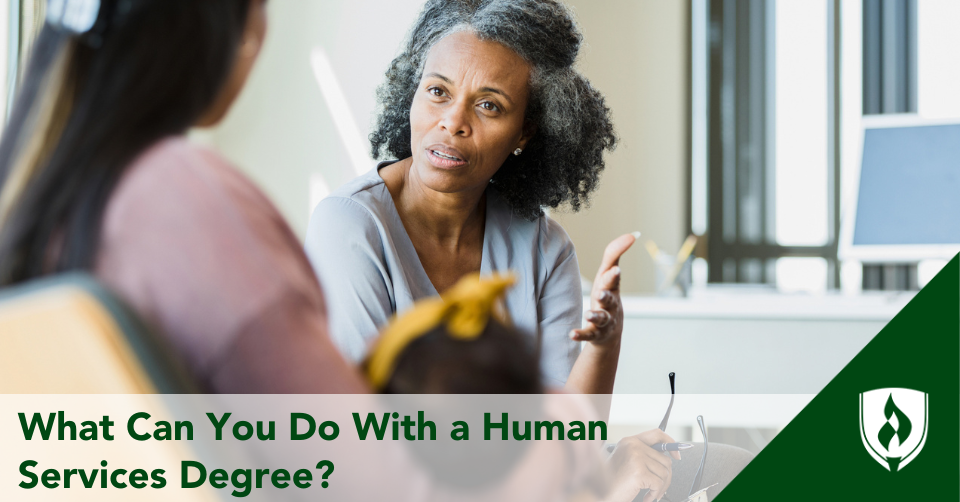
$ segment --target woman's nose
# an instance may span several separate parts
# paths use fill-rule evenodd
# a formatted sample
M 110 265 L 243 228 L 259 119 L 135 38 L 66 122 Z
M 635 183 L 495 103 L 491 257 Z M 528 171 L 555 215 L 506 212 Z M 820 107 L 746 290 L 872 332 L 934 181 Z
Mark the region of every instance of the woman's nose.
M 453 136 L 468 136 L 472 133 L 472 128 L 470 124 L 470 110 L 468 106 L 461 105 L 458 103 L 450 106 L 444 110 L 444 114 L 439 125 L 443 129 Z

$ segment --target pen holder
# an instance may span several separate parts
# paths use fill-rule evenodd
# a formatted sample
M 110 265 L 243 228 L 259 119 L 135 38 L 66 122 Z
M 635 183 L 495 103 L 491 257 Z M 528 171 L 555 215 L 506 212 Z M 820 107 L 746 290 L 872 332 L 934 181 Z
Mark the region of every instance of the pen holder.
M 677 271 L 677 266 L 676 257 L 665 254 L 661 254 L 655 259 L 656 269 L 656 292 L 657 296 L 668 297 L 687 297 L 692 283 L 692 270 L 693 256 L 689 256 Z

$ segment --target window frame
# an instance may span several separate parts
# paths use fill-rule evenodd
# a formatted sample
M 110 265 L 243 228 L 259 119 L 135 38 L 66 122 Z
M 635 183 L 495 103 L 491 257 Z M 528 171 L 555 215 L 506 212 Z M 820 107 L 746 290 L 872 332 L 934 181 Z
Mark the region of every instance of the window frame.
M 705 14 L 694 10 L 705 7 L 708 33 L 704 36 L 691 36 L 691 43 L 705 39 L 707 46 L 706 145 L 698 145 L 691 141 L 691 149 L 706 149 L 707 220 L 706 251 L 701 253 L 708 261 L 708 283 L 757 282 L 771 285 L 776 283 L 775 266 L 777 259 L 788 257 L 824 258 L 828 264 L 827 288 L 838 289 L 840 285 L 840 267 L 837 257 L 840 223 L 840 76 L 840 0 L 827 0 L 828 129 L 828 243 L 821 246 L 789 246 L 776 243 L 775 157 L 774 44 L 775 3 L 762 0 L 707 0 L 691 2 L 691 33 L 695 29 L 693 16 Z M 755 228 L 751 237 L 745 239 L 739 225 L 742 219 L 744 184 L 740 178 L 752 175 L 760 178 L 760 239 Z M 753 165 L 743 166 L 742 151 L 753 148 Z M 760 263 L 759 277 L 748 277 L 747 267 L 755 268 Z M 695 172 L 691 163 L 691 199 L 694 185 L 703 179 L 694 180 Z M 692 80 L 703 72 L 703 68 L 691 68 Z M 692 104 L 703 97 L 690 95 Z M 695 125 L 700 117 L 692 116 L 690 121 Z M 698 82 L 692 82 L 691 88 L 696 91 Z M 750 43 L 757 39 L 763 40 L 762 44 Z M 750 79 L 746 86 L 742 84 L 742 79 Z M 696 107 L 691 105 L 691 113 L 697 113 Z M 747 30 L 736 30 L 746 24 Z M 759 49 L 763 54 L 750 53 Z M 689 230 L 693 231 L 692 216 Z

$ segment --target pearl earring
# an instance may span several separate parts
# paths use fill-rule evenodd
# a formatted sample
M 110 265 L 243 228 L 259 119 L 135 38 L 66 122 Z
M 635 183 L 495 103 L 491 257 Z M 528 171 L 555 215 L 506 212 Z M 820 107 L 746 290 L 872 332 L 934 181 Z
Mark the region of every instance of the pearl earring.
M 517 148 L 513 153 L 516 157 L 517 156 L 521 155 L 522 151 L 522 149 L 521 148 Z

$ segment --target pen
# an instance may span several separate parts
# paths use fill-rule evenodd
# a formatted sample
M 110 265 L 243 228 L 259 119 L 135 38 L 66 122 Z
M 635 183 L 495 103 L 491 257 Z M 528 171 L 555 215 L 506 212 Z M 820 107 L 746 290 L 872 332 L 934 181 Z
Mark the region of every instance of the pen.
M 687 443 L 657 443 L 651 446 L 654 450 L 662 452 L 673 451 L 679 451 L 691 448 L 695 445 Z M 606 451 L 611 454 L 616 448 L 616 443 L 606 444 Z
M 650 446 L 655 450 L 660 452 L 675 451 L 679 451 L 691 448 L 694 446 L 688 443 L 658 443 Z
M 682 245 L 675 261 L 673 269 L 671 273 L 660 286 L 660 289 L 663 290 L 672 285 L 682 270 L 685 263 L 695 248 L 697 241 L 697 237 L 691 233 L 686 239 Z

